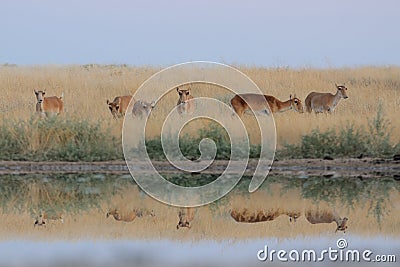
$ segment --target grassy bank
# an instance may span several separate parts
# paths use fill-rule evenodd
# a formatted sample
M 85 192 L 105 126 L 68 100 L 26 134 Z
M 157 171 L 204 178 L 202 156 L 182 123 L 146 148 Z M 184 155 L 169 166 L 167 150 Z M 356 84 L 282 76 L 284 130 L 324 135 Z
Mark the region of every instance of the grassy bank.
M 103 66 L 91 64 L 83 66 L 0 66 L 0 86 L 2 93 L 0 100 L 0 160 L 50 160 L 85 161 L 123 159 L 121 144 L 122 120 L 113 120 L 106 103 L 107 99 L 113 100 L 114 96 L 132 94 L 147 79 L 161 69 L 154 67 L 132 67 L 124 65 L 111 65 Z M 274 114 L 277 134 L 278 158 L 317 158 L 325 156 L 352 157 L 361 155 L 390 157 L 393 153 L 399 153 L 400 131 L 398 116 L 400 105 L 400 67 L 368 67 L 333 69 L 311 69 L 267 68 L 238 66 L 238 68 L 252 79 L 265 94 L 273 95 L 282 100 L 288 99 L 291 93 L 303 100 L 312 91 L 335 93 L 335 83 L 345 83 L 348 88 L 348 99 L 340 101 L 334 113 L 329 115 L 301 114 L 291 111 Z M 221 130 L 216 130 L 203 121 L 196 121 L 183 129 L 180 145 L 184 154 L 190 158 L 199 157 L 198 144 L 203 137 L 209 137 L 215 140 L 218 148 L 217 159 L 226 159 L 230 153 L 230 146 Z M 157 159 L 164 158 L 158 138 L 165 117 L 176 104 L 178 96 L 173 87 L 157 104 L 150 117 L 146 130 L 147 144 L 151 157 Z M 64 94 L 65 113 L 58 118 L 44 121 L 33 118 L 35 103 L 34 89 L 46 89 L 48 96 Z M 234 95 L 224 88 L 208 84 L 191 84 L 192 96 L 197 97 L 205 96 L 219 99 L 227 104 Z M 259 132 L 253 117 L 245 115 L 243 119 L 249 134 L 252 145 L 251 157 L 258 157 Z
M 303 101 L 311 91 L 336 93 L 335 83 L 345 83 L 348 88 L 348 99 L 340 101 L 334 114 L 328 116 L 311 114 L 301 114 L 291 111 L 274 115 L 277 130 L 278 148 L 282 148 L 287 144 L 299 144 L 304 136 L 312 134 L 317 128 L 319 132 L 324 132 L 330 129 L 341 129 L 350 124 L 356 128 L 363 127 L 368 131 L 369 121 L 376 115 L 380 102 L 384 114 L 393 129 L 390 140 L 395 143 L 400 142 L 400 125 L 397 120 L 400 109 L 400 67 L 367 67 L 332 69 L 319 69 L 307 68 L 301 69 L 236 66 L 240 70 L 250 77 L 264 93 L 272 95 L 282 100 L 287 100 L 290 94 L 294 94 Z M 20 67 L 0 66 L 0 86 L 2 93 L 0 100 L 0 125 L 10 120 L 23 120 L 28 121 L 35 109 L 35 100 L 34 89 L 46 89 L 47 96 L 64 94 L 65 108 L 66 117 L 80 119 L 95 123 L 99 122 L 111 127 L 112 134 L 119 137 L 122 122 L 113 120 L 106 103 L 107 98 L 111 100 L 118 95 L 133 94 L 140 85 L 153 74 L 161 69 L 157 67 L 133 67 L 124 65 L 118 66 L 114 65 L 102 66 L 92 64 L 83 66 L 34 66 Z M 159 129 L 165 116 L 176 104 L 178 97 L 176 91 L 172 89 L 158 102 L 148 128 L 149 138 L 160 136 Z M 192 93 L 194 97 L 206 96 L 218 99 L 226 103 L 233 97 L 232 93 L 221 87 L 201 84 L 192 84 Z M 257 143 L 254 121 L 251 116 L 245 116 L 244 121 L 249 130 L 253 143 Z M 191 126 L 187 131 L 187 135 L 196 135 L 204 125 L 199 123 Z
M 388 119 L 385 118 L 382 110 L 382 106 L 379 106 L 376 116 L 368 121 L 368 127 L 357 127 L 353 124 L 348 124 L 340 129 L 332 128 L 322 131 L 318 128 L 313 130 L 310 134 L 303 135 L 300 142 L 296 144 L 285 144 L 283 148 L 277 151 L 278 158 L 320 158 L 328 156 L 331 157 L 361 157 L 365 156 L 372 157 L 390 157 L 397 153 L 400 153 L 400 143 L 392 142 L 393 127 Z
M 89 122 L 88 120 L 52 118 L 44 120 L 33 117 L 28 120 L 6 121 L 0 127 L 0 145 L 1 149 L 0 156 L 0 160 L 22 160 L 45 161 L 98 161 L 118 159 L 122 159 L 122 154 L 121 139 L 113 135 L 110 128 L 106 128 L 98 122 Z
M 106 125 L 100 121 L 94 122 L 84 119 L 59 118 L 39 119 L 35 115 L 28 120 L 5 121 L 0 127 L 0 160 L 60 161 L 92 161 L 123 160 L 121 135 L 116 133 L 112 125 Z M 351 124 L 338 128 L 330 128 L 326 130 L 314 129 L 311 133 L 303 135 L 299 143 L 287 143 L 277 150 L 276 155 L 278 159 L 299 158 L 321 158 L 326 156 L 337 157 L 357 157 L 361 156 L 376 157 L 391 157 L 395 154 L 400 153 L 400 144 L 392 141 L 393 127 L 389 120 L 385 117 L 380 107 L 375 116 L 369 120 L 368 127 L 358 126 Z M 180 139 L 180 148 L 183 154 L 190 159 L 196 159 L 200 157 L 199 144 L 202 139 L 207 138 L 214 140 L 217 148 L 216 159 L 230 159 L 231 149 L 229 138 L 223 128 L 215 124 L 209 124 L 206 128 L 201 130 L 195 135 L 184 134 Z M 151 159 L 166 160 L 160 138 L 149 138 L 146 142 L 147 151 Z M 257 144 L 252 144 L 250 148 L 250 158 L 259 158 L 261 147 Z

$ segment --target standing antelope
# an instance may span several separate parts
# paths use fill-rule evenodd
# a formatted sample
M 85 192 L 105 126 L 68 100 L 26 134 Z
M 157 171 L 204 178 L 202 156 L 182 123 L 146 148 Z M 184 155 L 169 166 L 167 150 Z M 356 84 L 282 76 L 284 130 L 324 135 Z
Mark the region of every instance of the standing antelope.
M 109 107 L 110 111 L 113 116 L 114 119 L 117 119 L 118 117 L 122 117 L 124 116 L 130 101 L 131 101 L 132 97 L 133 96 L 127 95 L 125 96 L 119 96 L 115 97 L 113 101 L 111 103 L 107 98 L 107 104 Z
M 295 95 L 292 99 L 292 95 L 291 94 L 289 100 L 283 102 L 273 96 L 268 95 L 264 95 L 273 113 L 284 112 L 288 110 L 294 110 L 300 113 L 304 112 L 302 103 L 300 99 L 298 99 Z
M 62 223 L 64 223 L 64 221 L 63 217 L 61 213 L 50 215 L 43 211 L 37 216 L 34 223 L 34 228 L 36 225 L 41 226 L 46 226 L 48 220 L 59 221 Z
M 289 216 L 289 221 L 292 222 L 292 221 L 296 222 L 297 218 L 301 217 L 301 213 L 297 211 L 288 211 L 280 209 L 262 210 L 258 210 L 251 211 L 245 208 L 245 209 L 240 210 L 236 210 L 236 209 L 230 211 L 230 214 L 233 219 L 238 222 L 247 223 L 255 223 L 260 222 L 271 221 L 282 215 L 286 215 Z
M 141 117 L 143 117 L 143 115 L 149 115 L 149 114 L 154 107 L 155 106 L 155 102 L 149 103 L 141 100 L 137 100 L 139 101 L 136 101 L 132 109 L 132 116 Z
M 181 227 L 186 227 L 190 229 L 191 228 L 190 223 L 192 221 L 193 221 L 195 214 L 195 209 L 193 208 L 184 208 L 180 210 L 178 214 L 179 220 L 179 221 L 176 227 L 178 229 Z
M 189 115 L 193 114 L 195 108 L 193 100 L 193 96 L 190 95 L 190 88 L 188 89 L 180 89 L 178 86 L 177 91 L 179 95 L 179 99 L 177 103 L 177 110 L 179 114 L 189 114 Z
M 343 85 L 338 85 L 335 83 L 337 90 L 336 94 L 334 95 L 330 93 L 322 93 L 312 92 L 307 96 L 305 100 L 306 110 L 309 113 L 311 113 L 313 109 L 315 113 L 320 113 L 327 112 L 332 113 L 338 104 L 341 98 L 346 99 L 348 98 L 347 93 L 346 94 L 347 88 Z
M 335 222 L 337 226 L 335 233 L 338 231 L 343 231 L 345 234 L 347 227 L 347 223 L 348 219 L 347 217 L 341 218 L 336 212 L 332 211 L 324 210 L 325 211 L 315 210 L 307 210 L 305 213 L 306 219 L 312 224 L 326 223 L 330 223 Z
M 36 96 L 37 101 L 36 106 L 36 112 L 44 116 L 50 116 L 48 115 L 53 114 L 57 115 L 63 112 L 63 108 L 64 104 L 63 101 L 64 93 L 62 93 L 60 97 L 54 96 L 49 97 L 45 97 L 46 92 L 44 91 L 46 90 L 34 90 L 34 92 Z
M 155 215 L 153 211 L 154 210 L 150 211 L 141 209 L 134 209 L 130 211 L 121 213 L 118 209 L 113 209 L 106 213 L 106 217 L 107 219 L 110 215 L 114 217 L 115 220 L 120 221 L 127 222 L 131 222 L 137 218 L 137 217 L 141 217 L 148 216 L 154 217 Z
M 294 110 L 300 113 L 303 113 L 303 106 L 301 100 L 295 97 L 290 96 L 289 100 L 283 102 L 273 96 L 268 95 L 252 94 L 240 94 L 234 96 L 231 100 L 231 105 L 237 114 L 242 117 L 244 113 L 252 108 L 254 112 L 269 115 L 271 111 L 274 113 L 283 112 L 289 110 Z

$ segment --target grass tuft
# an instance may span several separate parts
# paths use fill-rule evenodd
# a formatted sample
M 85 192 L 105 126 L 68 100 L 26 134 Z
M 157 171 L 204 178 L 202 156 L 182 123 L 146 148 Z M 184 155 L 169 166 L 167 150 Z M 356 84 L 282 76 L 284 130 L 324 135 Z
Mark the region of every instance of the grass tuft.
M 121 140 L 110 134 L 111 128 L 105 129 L 99 122 L 95 123 L 85 120 L 62 118 L 39 119 L 34 116 L 27 121 L 21 120 L 4 122 L 0 128 L 0 145 L 2 148 L 0 155 L 0 160 L 21 160 L 44 161 L 60 160 L 65 161 L 97 161 L 119 159 L 123 159 L 122 155 Z
M 370 157 L 389 157 L 400 152 L 400 145 L 391 143 L 391 135 L 392 129 L 389 121 L 385 118 L 380 104 L 375 117 L 369 121 L 369 126 L 367 131 L 364 127 L 355 127 L 352 123 L 340 129 L 330 128 L 323 132 L 318 129 L 313 130 L 310 134 L 303 135 L 299 144 L 286 144 L 277 154 L 282 158 L 321 158 L 326 156 L 347 157 L 369 156 Z

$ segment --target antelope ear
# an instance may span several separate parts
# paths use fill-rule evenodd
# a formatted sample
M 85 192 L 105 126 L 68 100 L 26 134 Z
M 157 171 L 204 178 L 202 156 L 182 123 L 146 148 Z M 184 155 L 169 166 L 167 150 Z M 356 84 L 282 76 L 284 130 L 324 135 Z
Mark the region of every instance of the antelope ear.
M 292 98 L 292 94 L 290 94 L 290 101 Z
M 179 92 L 179 87 L 176 88 L 177 92 Z
M 110 102 L 107 98 L 107 103 L 109 106 Z
M 338 87 L 337 83 L 335 83 L 335 86 Z
M 34 89 L 34 93 L 37 94 L 39 93 L 35 90 L 37 89 Z

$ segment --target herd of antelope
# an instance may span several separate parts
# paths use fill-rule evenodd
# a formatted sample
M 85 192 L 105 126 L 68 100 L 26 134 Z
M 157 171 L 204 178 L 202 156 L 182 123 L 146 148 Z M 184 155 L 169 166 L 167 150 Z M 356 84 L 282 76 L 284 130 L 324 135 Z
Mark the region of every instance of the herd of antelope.
M 301 211 L 286 210 L 279 208 L 264 210 L 257 209 L 253 210 L 245 208 L 241 209 L 231 209 L 229 212 L 231 217 L 238 223 L 249 223 L 251 224 L 272 221 L 282 215 L 287 215 L 290 222 L 296 222 L 298 218 L 302 215 Z M 347 226 L 348 218 L 339 216 L 337 212 L 333 210 L 324 209 L 324 210 L 308 208 L 303 212 L 307 221 L 312 224 L 329 224 L 335 221 L 336 225 L 335 233 L 339 231 L 346 232 Z M 136 218 L 149 217 L 153 218 L 156 216 L 153 210 L 150 211 L 142 208 L 122 211 L 116 208 L 112 208 L 106 214 L 106 218 L 113 217 L 116 221 L 125 222 L 133 222 Z M 190 229 L 196 213 L 196 208 L 181 208 L 178 212 L 178 218 L 179 220 L 175 229 L 186 228 Z M 47 215 L 45 212 L 41 212 L 35 219 L 34 226 L 46 226 L 48 220 L 64 222 L 62 214 L 58 214 L 51 216 Z
M 294 222 L 303 214 L 299 211 L 291 211 L 279 209 L 261 210 L 249 210 L 245 208 L 240 210 L 235 209 L 230 211 L 230 215 L 236 222 L 245 223 L 255 223 L 271 221 L 282 215 L 287 215 L 290 222 Z M 330 223 L 335 222 L 336 224 L 336 228 L 335 233 L 341 231 L 346 232 L 348 218 L 339 216 L 336 211 L 332 210 L 308 209 L 304 212 L 307 221 L 312 224 Z
M 247 112 L 251 110 L 258 114 L 270 115 L 272 113 L 284 112 L 288 110 L 292 110 L 302 113 L 304 112 L 302 101 L 297 97 L 290 95 L 289 100 L 285 101 L 281 101 L 274 96 L 257 94 L 238 94 L 231 99 L 230 104 L 235 113 L 241 117 Z M 312 92 L 308 94 L 305 100 L 306 111 L 310 114 L 313 110 L 316 113 L 333 113 L 341 98 L 345 99 L 348 98 L 346 85 L 339 85 L 335 84 L 337 90 L 336 94 Z M 284 214 L 289 216 L 290 221 L 296 222 L 297 218 L 301 216 L 301 212 L 295 212 L 278 210 L 260 211 L 251 211 L 245 209 L 241 210 L 231 210 L 230 215 L 236 222 L 245 223 L 253 223 L 271 221 Z M 45 97 L 45 90 L 34 90 L 37 102 L 36 107 L 36 112 L 45 117 L 62 113 L 64 109 L 63 92 L 60 97 L 55 96 Z M 334 212 L 329 211 L 317 212 L 309 210 L 305 212 L 306 219 L 312 224 L 335 222 L 337 227 L 335 232 L 340 231 L 346 231 L 347 227 L 347 217 L 342 218 Z M 176 88 L 179 98 L 177 102 L 177 112 L 182 115 L 187 114 L 192 114 L 196 108 L 190 88 L 184 88 Z M 133 96 L 128 95 L 124 96 L 116 96 L 112 102 L 108 100 L 106 102 L 111 113 L 114 119 L 124 117 L 128 110 L 129 103 L 133 100 Z M 115 209 L 108 211 L 106 217 L 112 216 L 115 220 L 119 221 L 130 222 L 139 217 L 148 216 L 155 217 L 154 212 L 135 209 L 127 213 L 123 213 Z M 150 103 L 142 100 L 134 100 L 134 104 L 131 111 L 132 116 L 147 116 L 156 105 L 155 101 Z M 191 208 L 180 209 L 178 215 L 179 219 L 176 229 L 183 227 L 190 228 L 195 215 L 195 210 Z M 49 217 L 45 213 L 41 213 L 36 219 L 34 225 L 41 226 L 46 225 L 46 220 L 59 220 L 63 222 L 62 216 Z
M 252 94 L 237 94 L 230 100 L 230 105 L 237 114 L 242 117 L 244 113 L 251 111 L 260 114 L 268 115 L 272 113 L 283 112 L 289 110 L 293 110 L 303 114 L 304 110 L 302 102 L 298 97 L 290 95 L 289 100 L 285 101 L 281 101 L 275 97 L 270 95 Z M 335 84 L 337 90 L 335 94 L 330 93 L 310 92 L 304 101 L 306 110 L 309 114 L 313 111 L 316 113 L 332 113 L 335 109 L 341 99 L 348 99 L 346 85 L 339 85 Z M 134 100 L 132 95 L 116 96 L 112 102 L 108 100 L 106 102 L 111 113 L 114 119 L 124 117 L 127 111 L 130 101 L 133 100 L 134 104 L 131 111 L 132 116 L 142 117 L 149 114 L 156 104 L 155 100 L 151 103 L 141 100 Z M 45 97 L 45 90 L 34 90 L 37 99 L 36 112 L 41 115 L 46 117 L 52 114 L 58 115 L 64 111 L 63 93 L 60 97 L 55 96 Z M 177 104 L 177 110 L 179 114 L 192 114 L 196 108 L 190 88 L 184 88 L 176 88 L 179 98 Z

